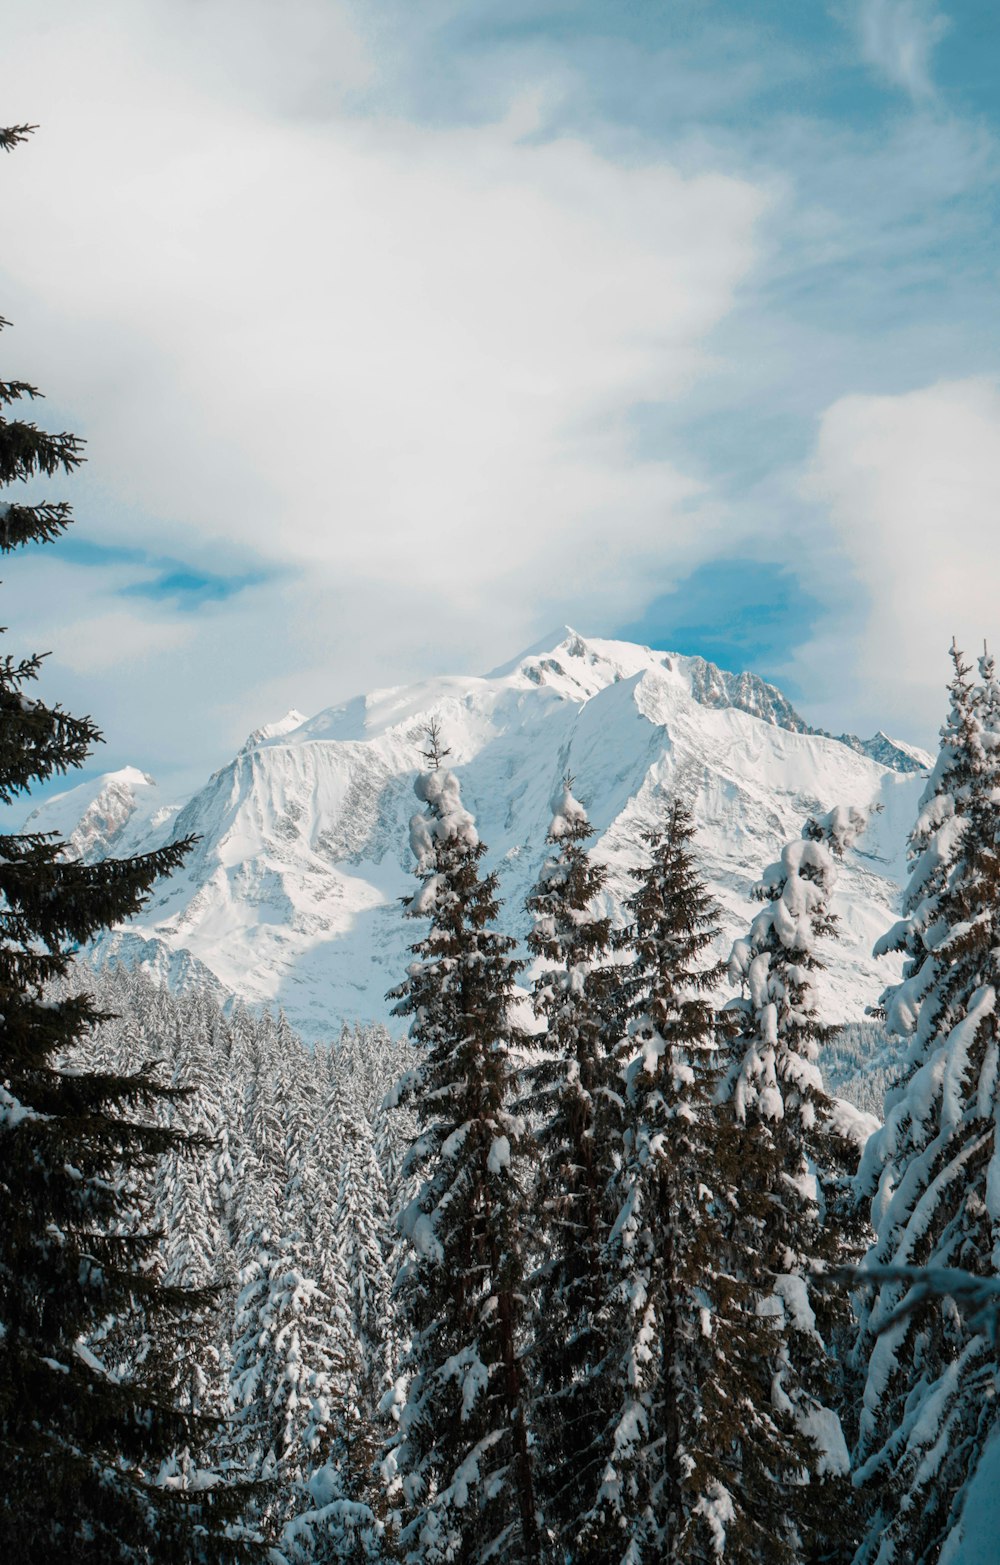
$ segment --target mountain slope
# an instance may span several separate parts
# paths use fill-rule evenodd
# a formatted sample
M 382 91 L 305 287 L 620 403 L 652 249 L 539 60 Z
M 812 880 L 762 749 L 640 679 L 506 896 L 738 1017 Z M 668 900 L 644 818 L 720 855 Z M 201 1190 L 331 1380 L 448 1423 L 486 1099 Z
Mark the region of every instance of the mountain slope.
M 153 785 L 132 770 L 50 800 L 31 817 L 35 830 L 87 816 L 90 826 L 73 840 L 85 857 L 140 851 L 190 831 L 202 838 L 182 872 L 162 888 L 139 921 L 102 941 L 100 959 L 116 952 L 143 961 L 174 984 L 211 980 L 251 1000 L 281 1005 L 306 1036 L 328 1035 L 343 1019 L 385 1018 L 384 992 L 401 978 L 416 929 L 402 918 L 397 900 L 412 887 L 408 832 L 424 726 L 435 715 L 500 880 L 507 925 L 524 934 L 523 901 L 542 861 L 552 793 L 568 770 L 598 832 L 597 854 L 609 864 L 612 900 L 628 890 L 627 869 L 641 854 L 641 831 L 656 816 L 664 790 L 680 789 L 694 807 L 704 868 L 724 908 L 728 941 L 748 920 L 748 886 L 811 812 L 840 803 L 883 805 L 845 869 L 835 903 L 844 936 L 827 997 L 832 1019 L 856 1018 L 895 971 L 892 961 L 872 962 L 870 945 L 894 914 L 902 846 L 923 779 L 912 769 L 926 759 L 877 735 L 884 766 L 854 742 L 811 733 L 776 689 L 751 676 L 726 675 L 707 663 L 624 643 L 582 638 L 566 630 L 486 678 L 448 677 L 371 693 L 302 721 L 298 712 L 264 728 L 179 811 L 150 803 Z M 98 829 L 102 808 L 109 819 L 109 836 Z

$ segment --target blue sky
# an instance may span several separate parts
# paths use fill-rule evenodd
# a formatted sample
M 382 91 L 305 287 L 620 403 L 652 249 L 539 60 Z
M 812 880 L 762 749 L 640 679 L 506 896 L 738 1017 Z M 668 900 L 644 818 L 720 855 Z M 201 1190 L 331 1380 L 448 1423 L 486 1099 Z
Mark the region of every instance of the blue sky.
M 268 579 L 263 572 L 234 573 L 221 570 L 213 571 L 194 567 L 170 556 L 159 556 L 144 548 L 120 544 L 101 545 L 71 530 L 59 543 L 60 559 L 74 566 L 90 567 L 103 571 L 115 566 L 128 566 L 130 579 L 115 589 L 121 597 L 147 598 L 155 602 L 171 603 L 181 612 L 192 613 L 207 604 L 224 602 L 235 595 Z M 44 545 L 31 546 L 31 553 L 44 552 Z
M 1000 36 L 992 6 L 915 0 L 843 0 L 839 3 L 438 3 L 230 0 L 102 0 L 90 7 L 12 0 L 0 65 L 7 118 L 39 121 L 37 137 L 0 166 L 9 234 L 0 265 L 8 369 L 43 386 L 45 420 L 87 436 L 89 465 L 69 486 L 79 521 L 72 541 L 9 562 L 5 590 L 12 645 L 52 647 L 45 688 L 105 728 L 101 765 L 137 764 L 179 787 L 193 786 L 262 721 L 439 670 L 493 667 L 561 621 L 755 669 L 781 684 L 815 724 L 929 742 L 940 719 L 948 640 L 997 639 L 1000 489 L 1000 128 L 996 89 Z
M 804 694 L 793 679 L 775 672 L 784 668 L 789 650 L 807 634 L 820 606 L 798 583 L 792 571 L 755 559 L 733 558 L 709 562 L 696 568 L 676 590 L 649 603 L 640 619 L 616 628 L 623 638 L 685 654 L 701 656 L 727 669 L 752 669 L 768 679 L 781 678 L 786 696 L 799 700 Z

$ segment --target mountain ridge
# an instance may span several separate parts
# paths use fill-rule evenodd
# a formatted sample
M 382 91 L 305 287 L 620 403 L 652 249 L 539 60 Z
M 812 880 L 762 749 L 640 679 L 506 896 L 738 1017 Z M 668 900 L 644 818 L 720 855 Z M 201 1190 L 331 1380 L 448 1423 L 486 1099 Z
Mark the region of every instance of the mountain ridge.
M 44 802 L 29 818 L 35 831 L 55 821 L 65 838 L 77 802 L 92 825 L 72 846 L 83 858 L 143 851 L 190 831 L 202 838 L 182 871 L 161 887 L 139 919 L 101 940 L 94 958 L 136 960 L 179 988 L 209 974 L 222 991 L 284 1009 L 306 1037 L 329 1035 L 345 1020 L 385 1020 L 385 992 L 401 977 L 416 928 L 402 918 L 398 902 L 413 886 L 407 834 L 426 723 L 435 716 L 498 874 L 508 927 L 521 938 L 528 929 L 522 903 L 544 859 L 551 794 L 569 769 L 595 826 L 595 855 L 609 865 L 608 908 L 616 916 L 663 794 L 680 789 L 694 807 L 704 868 L 724 911 L 720 952 L 752 915 L 749 887 L 810 813 L 841 803 L 883 806 L 845 866 L 839 907 L 845 938 L 827 988 L 834 1019 L 858 1016 L 893 975 L 893 963 L 869 956 L 873 939 L 894 917 L 903 843 L 922 780 L 912 768 L 885 764 L 843 741 L 809 729 L 777 689 L 754 676 L 726 676 L 707 662 L 564 631 L 486 676 L 447 676 L 371 692 L 303 719 L 298 711 L 260 729 L 186 803 L 162 806 L 144 773 L 110 774 L 114 811 L 93 782 Z M 129 791 L 135 807 L 122 819 Z M 102 808 L 110 833 L 101 837 Z

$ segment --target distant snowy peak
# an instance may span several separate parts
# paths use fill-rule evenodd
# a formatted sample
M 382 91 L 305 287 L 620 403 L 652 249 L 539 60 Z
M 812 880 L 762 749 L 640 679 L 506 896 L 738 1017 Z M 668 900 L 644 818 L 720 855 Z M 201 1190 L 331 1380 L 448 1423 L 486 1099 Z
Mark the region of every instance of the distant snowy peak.
M 292 707 L 281 719 L 261 726 L 250 734 L 241 748 L 240 754 L 246 753 L 267 743 L 281 739 L 301 726 L 306 720 L 306 715 Z
M 871 739 L 862 739 L 851 733 L 834 734 L 806 723 L 779 689 L 753 673 L 732 674 L 699 657 L 677 660 L 687 664 L 692 672 L 692 694 L 701 704 L 712 707 L 731 707 L 793 732 L 835 739 L 854 751 L 890 769 L 903 773 L 925 772 L 933 763 L 932 757 L 916 747 L 892 739 L 880 730 Z
M 280 720 L 260 727 L 247 739 L 240 753 L 287 744 L 300 745 L 316 741 L 367 742 L 391 732 L 407 732 L 434 710 L 448 726 L 448 713 L 462 713 L 459 726 L 465 730 L 469 705 L 476 708 L 484 722 L 505 727 L 518 711 L 518 692 L 534 687 L 581 706 L 615 684 L 649 675 L 675 683 L 677 690 L 705 708 L 736 710 L 790 732 L 833 739 L 888 768 L 905 774 L 928 769 L 932 758 L 914 748 L 891 740 L 883 732 L 866 741 L 850 734 L 834 735 L 808 725 L 778 688 L 752 673 L 731 673 L 701 657 L 666 652 L 633 643 L 583 636 L 567 626 L 556 631 L 484 677 L 443 676 L 413 685 L 379 689 L 323 711 L 308 720 L 294 708 Z
M 714 708 L 731 707 L 792 732 L 809 733 L 813 731 L 799 715 L 779 689 L 753 673 L 745 672 L 733 674 L 698 656 L 684 659 L 691 676 L 691 693 L 700 704 Z
M 747 927 L 750 887 L 810 816 L 839 805 L 873 809 L 865 839 L 848 852 L 835 899 L 842 937 L 823 1003 L 832 1018 L 860 1016 L 896 975 L 896 966 L 870 955 L 875 940 L 896 918 L 904 841 L 922 785 L 921 758 L 880 735 L 869 744 L 814 734 L 776 688 L 752 675 L 733 676 L 707 662 L 562 630 L 487 677 L 448 675 L 370 692 L 305 718 L 296 710 L 263 727 L 180 808 L 164 809 L 147 774 L 127 768 L 44 802 L 31 820 L 35 830 L 53 830 L 86 860 L 150 851 L 189 833 L 198 839 L 181 872 L 159 883 L 139 917 L 102 940 L 100 956 L 139 962 L 173 986 L 201 985 L 209 972 L 222 991 L 283 1008 L 306 1037 L 327 1037 L 343 1019 L 387 1018 L 386 993 L 405 971 L 415 931 L 400 914 L 400 898 L 412 893 L 414 790 L 429 723 L 436 720 L 498 881 L 506 928 L 519 939 L 527 934 L 526 899 L 547 856 L 553 794 L 571 773 L 594 830 L 594 852 L 608 870 L 606 907 L 617 919 L 664 799 L 676 791 L 691 804 L 698 830 L 699 861 L 722 911 L 718 955 Z
M 791 732 L 836 739 L 856 752 L 900 773 L 923 772 L 932 764 L 932 757 L 915 747 L 891 739 L 881 731 L 865 741 L 852 734 L 835 735 L 807 724 L 777 687 L 750 672 L 732 673 L 701 657 L 658 651 L 636 644 L 585 638 L 567 626 L 494 673 L 493 677 L 517 673 L 534 684 L 548 684 L 568 694 L 589 697 L 609 683 L 657 668 L 686 675 L 691 696 L 701 705 L 715 709 L 735 709 Z
M 901 772 L 925 772 L 933 766 L 934 760 L 930 754 L 920 748 L 892 738 L 880 730 L 871 739 L 861 740 L 850 734 L 838 735 L 841 742 L 881 764 Z
M 112 854 L 127 854 L 132 839 L 153 825 L 159 825 L 176 811 L 173 806 L 162 807 L 157 799 L 155 779 L 135 767 L 127 766 L 117 771 L 104 774 L 49 798 L 28 816 L 24 830 L 58 834 L 64 840 L 66 858 L 96 862 Z
M 536 685 L 549 685 L 579 699 L 588 699 L 609 685 L 654 669 L 670 667 L 668 655 L 637 644 L 582 637 L 570 627 L 564 627 L 561 632 L 553 633 L 559 640 L 552 637 L 530 649 L 502 671 Z

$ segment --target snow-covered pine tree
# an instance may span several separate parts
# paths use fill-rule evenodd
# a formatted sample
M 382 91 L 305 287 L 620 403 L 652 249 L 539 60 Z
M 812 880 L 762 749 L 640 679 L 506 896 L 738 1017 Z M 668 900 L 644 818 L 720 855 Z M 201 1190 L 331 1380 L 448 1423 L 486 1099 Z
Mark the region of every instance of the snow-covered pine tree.
M 411 1337 L 406 1401 L 387 1453 L 386 1470 L 401 1501 L 405 1557 L 415 1565 L 439 1565 L 455 1559 L 470 1565 L 493 1558 L 524 1565 L 540 1557 L 521 1350 L 523 1278 L 521 1254 L 527 1136 L 522 1120 L 511 1112 L 511 1002 L 518 963 L 511 954 L 513 941 L 490 928 L 497 914 L 496 875 L 480 876 L 483 848 L 452 772 L 440 768 L 439 735 L 432 727 L 428 771 L 417 779 L 417 795 L 427 807 L 410 824 L 421 884 L 407 912 L 431 921 L 427 934 L 415 944 L 407 981 L 393 992 L 399 1014 L 412 1016 L 411 1036 L 423 1055 L 399 1088 L 413 1103 L 421 1126 L 409 1160 L 424 1176 L 417 1198 L 400 1218 L 413 1250 L 396 1283 L 402 1329 Z
M 603 1460 L 572 1558 L 640 1563 L 792 1559 L 772 1534 L 764 1484 L 787 1470 L 794 1455 L 770 1413 L 768 1364 L 774 1359 L 774 1323 L 756 1310 L 757 1297 L 746 1275 L 748 1262 L 728 1231 L 732 1173 L 726 1178 L 729 1131 L 711 1101 L 718 1081 L 716 1016 L 710 996 L 723 971 L 709 956 L 719 914 L 700 877 L 691 848 L 694 830 L 689 810 L 674 798 L 661 825 L 643 835 L 650 864 L 632 871 L 637 888 L 626 905 L 631 921 L 616 943 L 632 960 L 624 966 L 628 1026 L 617 1050 L 624 1100 L 619 1167 L 610 1187 L 616 1214 L 604 1255 L 604 1330 L 609 1344 L 602 1375 L 611 1415 L 604 1431 Z
M 607 1192 L 618 1142 L 619 1099 L 610 1082 L 609 1045 L 614 1041 L 619 977 L 610 967 L 611 924 L 597 905 L 607 875 L 603 867 L 593 863 L 586 847 L 594 831 L 567 778 L 555 800 L 547 840 L 550 852 L 526 906 L 534 921 L 526 944 L 540 965 L 533 987 L 533 1009 L 545 1028 L 533 1041 L 536 1057 L 527 1070 L 527 1105 L 537 1125 L 538 1159 L 533 1238 L 540 1261 L 533 1279 L 534 1323 L 530 1356 L 539 1497 L 549 1533 L 563 1549 L 573 1549 L 581 1515 L 593 1497 L 604 1460 L 602 1439 L 610 1413 L 606 1380 L 600 1372 L 606 1350 L 601 1309 L 604 1292 L 604 1248 L 612 1218 Z
M 405 1038 L 394 1037 L 383 1024 L 370 1023 L 343 1028 L 338 1042 L 328 1050 L 330 1071 L 354 1100 L 356 1109 L 374 1123 L 387 1092 L 412 1061 L 413 1048 Z
M 240 1272 L 241 1289 L 237 1304 L 230 1401 L 241 1428 L 241 1444 L 247 1452 L 247 1466 L 255 1476 L 272 1479 L 280 1474 L 287 1481 L 300 1480 L 323 1455 L 338 1383 L 346 1379 L 346 1368 L 334 1320 L 335 1308 L 304 1270 L 295 1243 L 264 1232 L 259 1238 L 255 1253 Z
M 850 1188 L 858 1157 L 837 1107 L 825 1092 L 818 1055 L 828 1030 L 820 1020 L 814 977 L 822 967 L 816 940 L 836 933 L 836 919 L 828 907 L 838 860 L 863 831 L 868 817 L 861 811 L 840 807 L 805 824 L 801 839 L 785 845 L 780 861 L 767 869 L 753 894 L 764 903 L 745 937 L 735 942 L 729 963 L 729 977 L 743 992 L 726 1007 L 732 1028 L 729 1071 L 720 1096 L 732 1114 L 734 1151 L 747 1163 L 746 1200 L 733 1221 L 753 1262 L 749 1279 L 758 1292 L 758 1309 L 773 1312 L 781 1330 L 771 1400 L 802 1466 L 777 1476 L 770 1490 L 771 1526 L 787 1542 L 801 1536 L 819 1558 L 843 1556 L 854 1520 L 847 1477 L 849 1460 L 840 1414 L 848 1409 L 839 1355 L 851 1325 L 843 1289 L 823 1277 L 829 1268 L 858 1259 L 863 1226 L 853 1214 Z M 763 1206 L 750 1211 L 751 1190 L 763 1198 Z
M 387 1262 L 390 1249 L 388 1198 L 369 1122 L 344 1106 L 337 1123 L 340 1152 L 337 1169 L 334 1235 L 338 1264 L 345 1288 L 344 1303 L 353 1337 L 357 1344 L 360 1373 L 359 1396 L 366 1417 L 371 1420 L 394 1377 L 397 1353 L 391 1299 L 392 1280 Z
M 217 1079 L 198 1028 L 199 1019 L 193 1006 L 184 1029 L 179 1020 L 174 1023 L 172 1084 L 187 1094 L 167 1106 L 167 1122 L 187 1133 L 210 1152 L 193 1157 L 189 1148 L 174 1149 L 161 1159 L 156 1178 L 154 1212 L 161 1238 L 162 1279 L 170 1287 L 211 1290 L 231 1273 L 233 1263 L 224 1246 L 212 1155 L 221 1124 Z M 212 1296 L 151 1345 L 151 1366 L 155 1364 L 173 1400 L 195 1413 L 223 1414 L 224 1402 L 219 1363 L 219 1336 L 218 1299 Z
M 234 1173 L 234 1191 L 231 1212 L 233 1248 L 240 1270 L 257 1255 L 265 1235 L 270 1246 L 288 1231 L 282 1214 L 282 1199 L 286 1176 L 285 1129 L 273 1096 L 275 1076 L 270 1019 L 241 1017 L 236 1030 L 234 1084 L 241 1088 L 237 1113 L 241 1131 Z
M 216 1285 L 225 1274 L 217 1222 L 205 1176 L 205 1163 L 189 1156 L 173 1158 L 162 1210 L 164 1263 L 163 1279 L 167 1286 L 209 1290 L 211 1297 L 161 1337 L 160 1348 L 172 1365 L 169 1384 L 173 1399 L 193 1412 L 222 1413 L 219 1361 Z
M 381 1530 L 367 1501 L 376 1454 L 374 1433 L 357 1404 L 358 1368 L 345 1311 L 308 1274 L 303 1246 L 292 1238 L 277 1239 L 265 1232 L 240 1274 L 229 1398 L 236 1427 L 236 1444 L 243 1470 L 272 1486 L 262 1511 L 268 1532 L 279 1531 L 295 1561 L 369 1559 L 380 1544 Z
M 354 1451 L 345 1451 L 341 1440 L 334 1435 L 327 1461 L 313 1472 L 303 1487 L 300 1508 L 282 1529 L 280 1559 L 290 1565 L 371 1565 L 396 1558 L 387 1539 L 384 1523 L 369 1504 L 359 1499 L 351 1481 L 357 1467 Z
M 920 1278 L 952 1274 L 992 1280 L 1000 1270 L 1000 1159 L 995 1131 L 1000 1105 L 996 1000 L 1000 982 L 1000 706 L 993 660 L 985 655 L 978 689 L 968 679 L 971 669 L 953 644 L 950 714 L 941 732 L 941 746 L 910 840 L 911 875 L 903 900 L 903 916 L 875 949 L 905 953 L 903 979 L 883 996 L 889 1030 L 910 1039 L 898 1083 L 886 1096 L 884 1127 L 871 1138 L 858 1178 L 862 1195 L 871 1196 L 876 1239 L 864 1265 L 901 1270 L 863 1302 L 857 1356 L 868 1369 L 855 1478 L 873 1508 L 859 1563 L 961 1561 L 961 1517 L 964 1494 L 997 1418 L 995 1324 L 966 1319 L 950 1298 L 935 1298 Z
M 318 1131 L 323 1102 L 318 1083 L 318 1069 L 315 1056 L 296 1038 L 297 1050 L 301 1057 L 296 1070 L 289 1074 L 287 1067 L 280 1064 L 270 1088 L 281 1128 L 284 1175 L 282 1203 L 282 1226 L 284 1231 L 297 1233 L 305 1251 L 314 1256 L 320 1247 L 320 1236 L 327 1224 L 329 1203 L 335 1198 L 335 1172 L 328 1164 L 331 1149 L 319 1146 Z
M 387 1233 L 378 1231 L 381 1174 L 373 1155 L 371 1130 L 366 1118 L 354 1111 L 361 1084 L 347 1083 L 324 1056 L 310 1073 L 296 1127 L 288 1083 L 279 1069 L 275 1090 L 285 1105 L 287 1179 L 281 1213 L 298 1229 L 294 1247 L 315 1284 L 339 1367 L 323 1443 L 291 1473 L 286 1459 L 282 1480 L 291 1514 L 282 1529 L 281 1549 L 291 1565 L 319 1565 L 384 1558 L 384 1528 L 378 1517 L 387 1508 L 377 1463 L 381 1444 L 375 1411 L 390 1379 L 386 1348 L 393 1335 L 389 1280 L 385 1257 Z M 388 1214 L 381 1212 L 383 1230 L 387 1228 Z M 278 1052 L 290 1054 L 287 1039 Z M 320 1098 L 319 1083 L 326 1082 L 326 1093 Z
M 180 865 L 191 844 L 185 840 L 143 857 L 85 865 L 68 860 L 54 836 L 4 833 L 0 840 L 0 1556 L 13 1561 L 72 1559 L 79 1565 L 109 1565 L 238 1557 L 243 1547 L 225 1539 L 226 1487 L 179 1490 L 153 1480 L 175 1447 L 198 1445 L 204 1434 L 195 1421 L 159 1399 L 141 1379 L 113 1377 L 84 1343 L 108 1317 L 140 1305 L 166 1329 L 171 1309 L 185 1314 L 191 1300 L 162 1288 L 146 1264 L 157 1238 L 121 1222 L 126 1171 L 180 1143 L 179 1134 L 153 1122 L 136 1124 L 136 1108 L 149 1110 L 170 1095 L 148 1071 L 126 1076 L 60 1067 L 99 1015 L 87 996 L 45 992 L 69 970 L 74 950 L 104 928 L 139 911 L 155 879 Z M 33 785 L 81 764 L 100 737 L 95 725 L 24 693 L 40 672 L 40 656 L 0 658 L 0 803 L 11 805 Z M 0 484 L 11 485 L 73 471 L 82 459 L 76 436 L 48 434 L 29 421 L 0 418 Z M 72 520 L 67 502 L 5 503 L 0 510 L 0 552 L 57 538 Z M 0 409 L 38 397 L 30 384 L 0 381 Z M 0 132 L 0 146 L 10 150 L 30 129 L 22 126 Z

